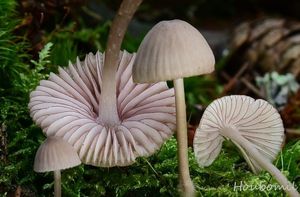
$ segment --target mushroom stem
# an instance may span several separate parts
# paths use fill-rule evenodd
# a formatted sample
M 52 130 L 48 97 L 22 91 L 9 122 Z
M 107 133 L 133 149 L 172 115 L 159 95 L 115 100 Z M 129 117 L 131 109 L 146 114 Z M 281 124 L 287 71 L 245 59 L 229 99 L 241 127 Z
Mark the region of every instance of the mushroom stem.
M 179 170 L 179 182 L 181 189 L 181 195 L 187 197 L 195 196 L 195 189 L 192 181 L 190 177 L 189 169 L 188 156 L 188 148 L 187 133 L 186 112 L 186 108 L 184 90 L 184 83 L 182 78 L 178 79 L 173 80 L 175 91 L 176 111 L 177 133 L 178 152 Z
M 261 167 L 269 172 L 282 186 L 282 187 L 289 196 L 294 197 L 298 197 L 300 196 L 296 189 L 295 189 L 293 184 L 289 182 L 287 178 L 282 174 L 280 170 L 275 167 L 272 163 L 265 159 L 253 145 L 237 131 L 237 129 L 233 127 L 226 127 L 221 129 L 221 133 L 226 137 L 227 137 L 233 141 L 238 144 L 243 148 L 245 149 L 245 150 Z
M 117 109 L 117 100 L 116 93 L 117 95 L 116 72 L 118 67 L 119 59 L 121 44 L 123 39 L 129 23 L 138 7 L 141 4 L 142 0 L 123 0 L 117 13 L 112 23 L 111 28 L 109 34 L 105 55 L 104 66 L 102 74 L 102 80 L 101 95 L 99 101 L 99 116 L 101 121 L 106 124 L 110 125 L 114 125 L 119 123 L 119 117 Z
M 57 197 L 61 197 L 61 174 L 60 170 L 55 170 L 54 173 L 54 196 Z

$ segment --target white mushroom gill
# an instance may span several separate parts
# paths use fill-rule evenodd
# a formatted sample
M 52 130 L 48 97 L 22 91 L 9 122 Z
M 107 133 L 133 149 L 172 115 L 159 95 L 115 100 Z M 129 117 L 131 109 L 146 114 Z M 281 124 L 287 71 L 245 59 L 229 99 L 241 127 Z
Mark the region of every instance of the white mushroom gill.
M 222 132 L 224 128 L 234 128 L 239 131 L 239 133 L 253 144 L 264 157 L 270 161 L 274 160 L 281 149 L 284 139 L 284 130 L 280 116 L 274 107 L 265 101 L 263 100 L 254 100 L 253 98 L 246 96 L 226 96 L 216 100 L 208 106 L 202 117 L 196 133 L 194 142 L 195 150 L 201 158 L 198 157 L 199 164 L 203 166 L 207 166 L 211 164 L 218 155 L 222 146 L 223 137 Z M 247 155 L 245 151 L 241 146 L 237 144 L 241 150 L 245 158 L 253 171 L 253 172 L 258 173 L 261 169 L 257 162 Z
M 247 96 L 227 96 L 216 100 L 209 105 L 205 111 L 200 122 L 199 126 L 196 130 L 194 141 L 194 147 L 195 155 L 200 166 L 208 166 L 214 161 L 220 152 L 224 138 L 230 139 L 238 146 L 246 160 L 254 172 L 257 173 L 263 169 L 267 170 L 283 187 L 284 190 L 292 197 L 300 196 L 296 189 L 282 173 L 272 163 L 281 149 L 282 144 L 284 140 L 284 129 L 282 121 L 279 114 L 275 108 L 267 102 L 261 99 L 255 100 Z
M 99 116 L 99 110 L 103 106 L 108 104 L 101 99 L 102 73 L 104 60 L 104 55 L 99 52 L 96 55 L 88 54 L 83 62 L 78 61 L 74 65 L 70 63 L 67 68 L 59 68 L 59 74 L 51 73 L 48 80 L 42 80 L 36 90 L 31 93 L 29 106 L 31 116 L 36 123 L 42 128 L 44 133 L 48 136 L 57 136 L 62 138 L 71 144 L 77 151 L 83 163 L 92 165 L 105 167 L 130 165 L 139 156 L 148 156 L 154 153 L 163 143 L 167 139 L 172 135 L 176 125 L 174 90 L 168 88 L 166 83 L 162 82 L 149 84 L 135 84 L 132 80 L 132 66 L 135 56 L 125 51 L 120 53 L 119 63 L 117 71 L 115 75 L 116 85 L 116 99 L 118 118 L 117 124 L 111 125 L 104 122 L 105 118 Z M 108 114 L 100 114 L 104 116 Z

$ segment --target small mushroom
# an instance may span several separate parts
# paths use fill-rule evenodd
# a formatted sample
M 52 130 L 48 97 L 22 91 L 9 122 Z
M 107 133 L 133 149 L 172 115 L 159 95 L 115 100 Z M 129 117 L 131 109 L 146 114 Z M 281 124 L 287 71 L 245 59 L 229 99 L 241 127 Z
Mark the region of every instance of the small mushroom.
M 34 171 L 39 172 L 45 172 L 54 171 L 54 197 L 61 197 L 61 170 L 74 167 L 81 164 L 81 162 L 77 154 L 75 149 L 68 143 L 61 139 L 57 137 L 48 137 L 39 147 L 35 157 L 34 166 Z
M 222 145 L 224 138 L 230 139 L 241 151 L 247 162 L 250 166 L 254 173 L 258 173 L 263 169 L 267 170 L 283 187 L 290 196 L 299 196 L 299 194 L 292 184 L 287 179 L 272 163 L 281 149 L 284 139 L 284 129 L 282 121 L 279 114 L 275 108 L 267 102 L 261 99 L 255 100 L 247 96 L 226 96 L 212 102 L 205 111 L 200 122 L 199 126 L 196 130 L 194 141 L 194 150 L 196 158 L 200 166 L 208 166 L 214 161 L 221 151 Z
M 182 195 L 187 196 L 194 196 L 195 194 L 194 187 L 190 177 L 188 163 L 186 111 L 183 77 L 187 77 L 209 73 L 213 71 L 215 61 L 214 56 L 208 44 L 198 30 L 186 22 L 179 20 L 172 20 L 170 21 L 162 21 L 157 24 L 147 33 L 138 50 L 136 59 L 133 66 L 133 78 L 135 82 L 142 83 L 156 82 L 160 81 L 173 80 L 175 91 L 176 109 L 177 131 L 178 152 L 179 160 L 179 171 L 180 183 L 182 191 Z

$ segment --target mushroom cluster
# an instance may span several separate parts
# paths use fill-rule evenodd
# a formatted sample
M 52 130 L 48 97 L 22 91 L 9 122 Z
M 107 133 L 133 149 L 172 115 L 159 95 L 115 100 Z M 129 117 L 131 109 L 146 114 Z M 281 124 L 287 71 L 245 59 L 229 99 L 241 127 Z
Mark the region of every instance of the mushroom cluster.
M 261 99 L 255 100 L 253 98 L 246 96 L 226 96 L 212 102 L 205 111 L 201 119 L 199 126 L 196 130 L 194 140 L 194 150 L 196 158 L 200 166 L 208 166 L 214 161 L 221 151 L 222 143 L 225 138 L 232 140 L 235 145 L 240 149 L 245 159 L 250 166 L 254 173 L 258 173 L 263 169 L 267 170 L 283 187 L 283 188 L 291 197 L 300 196 L 296 189 L 294 187 L 288 180 L 272 163 L 281 149 L 284 139 L 284 129 L 282 121 L 279 114 L 275 108 L 267 102 Z
M 74 147 L 83 163 L 102 167 L 123 166 L 132 164 L 138 156 L 148 156 L 154 153 L 163 143 L 167 139 L 172 135 L 175 128 L 175 107 L 174 90 L 168 88 L 166 83 L 162 82 L 149 84 L 134 84 L 131 75 L 132 66 L 135 56 L 124 51 L 120 53 L 120 57 L 118 69 L 116 75 L 116 82 L 118 119 L 115 120 L 116 124 L 110 124 L 104 121 L 102 117 L 108 114 L 99 115 L 99 109 L 107 103 L 99 103 L 101 95 L 101 90 L 103 83 L 101 79 L 103 63 L 103 55 L 98 51 L 96 55 L 88 54 L 82 63 L 78 59 L 76 64 L 71 64 L 66 68 L 59 68 L 59 74 L 51 73 L 48 80 L 42 80 L 36 90 L 31 93 L 29 106 L 31 116 L 36 123 L 42 128 L 46 136 L 54 136 L 62 138 Z
M 173 135 L 173 132 L 177 126 L 176 138 L 178 143 L 179 181 L 182 196 L 195 196 L 195 189 L 189 174 L 188 160 L 186 110 L 183 77 L 187 77 L 209 73 L 213 71 L 215 62 L 214 56 L 208 44 L 199 31 L 186 22 L 179 20 L 163 21 L 154 26 L 145 37 L 138 50 L 137 55 L 120 50 L 121 43 L 128 24 L 133 14 L 142 0 L 124 0 L 112 25 L 107 48 L 105 55 L 99 52 L 87 55 L 84 61 L 77 60 L 75 64 L 70 63 L 68 67 L 59 69 L 59 74 L 51 73 L 49 79 L 41 81 L 39 86 L 30 94 L 29 108 L 31 117 L 41 127 L 47 138 L 37 151 L 34 167 L 36 172 L 54 171 L 55 183 L 55 196 L 61 196 L 60 181 L 60 170 L 78 165 L 82 162 L 86 164 L 103 167 L 124 166 L 132 164 L 137 157 L 149 156 L 159 149 L 164 142 Z M 291 196 L 300 196 L 293 186 L 272 163 L 280 149 L 284 138 L 282 121 L 277 111 L 265 101 L 257 100 L 244 96 L 231 96 L 216 100 L 206 109 L 195 135 L 194 146 L 195 154 L 199 164 L 205 166 L 210 165 L 218 155 L 221 149 L 224 138 L 231 139 L 240 149 L 252 169 L 256 173 L 263 169 L 268 170 L 284 187 Z M 167 86 L 166 80 L 173 80 L 174 89 Z

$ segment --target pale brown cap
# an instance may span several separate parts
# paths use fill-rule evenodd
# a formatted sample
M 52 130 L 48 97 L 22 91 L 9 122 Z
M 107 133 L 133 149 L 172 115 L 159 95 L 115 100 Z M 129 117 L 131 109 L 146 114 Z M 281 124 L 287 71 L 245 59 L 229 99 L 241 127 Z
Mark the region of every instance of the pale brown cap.
M 34 164 L 34 171 L 39 172 L 45 172 L 65 169 L 73 167 L 81 164 L 81 162 L 78 155 L 73 147 L 62 139 L 57 137 L 48 137 L 40 146 L 36 154 Z
M 133 80 L 140 83 L 147 82 L 145 83 L 170 80 L 187 77 L 210 73 L 214 70 L 215 59 L 212 51 L 205 39 L 198 30 L 185 21 L 179 20 L 171 20 L 169 21 L 162 21 L 157 24 L 147 33 L 138 50 L 136 59 L 133 66 Z

